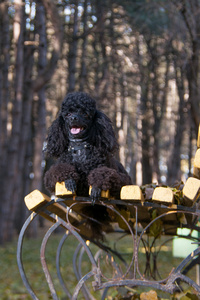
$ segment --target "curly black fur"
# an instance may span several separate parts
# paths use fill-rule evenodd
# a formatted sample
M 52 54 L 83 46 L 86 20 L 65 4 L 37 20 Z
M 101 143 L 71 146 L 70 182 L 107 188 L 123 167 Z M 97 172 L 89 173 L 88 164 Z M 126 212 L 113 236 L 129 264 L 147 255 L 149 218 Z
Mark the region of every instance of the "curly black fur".
M 131 179 L 121 164 L 114 158 L 113 154 L 118 148 L 118 144 L 116 139 L 114 133 L 110 119 L 103 113 L 97 110 L 95 100 L 85 93 L 79 92 L 69 93 L 64 100 L 57 118 L 52 124 L 49 130 L 47 140 L 47 152 L 48 156 L 57 158 L 57 163 L 50 168 L 45 175 L 45 187 L 53 193 L 56 182 L 60 182 L 65 181 L 67 188 L 72 191 L 76 191 L 76 195 L 88 196 L 89 186 L 92 186 L 91 196 L 94 202 L 98 200 L 101 190 L 110 190 L 111 196 L 119 197 L 121 187 L 131 183 Z M 98 220 L 102 221 L 100 215 Z M 98 215 L 94 212 L 95 217 Z M 95 209 L 95 204 L 93 208 Z

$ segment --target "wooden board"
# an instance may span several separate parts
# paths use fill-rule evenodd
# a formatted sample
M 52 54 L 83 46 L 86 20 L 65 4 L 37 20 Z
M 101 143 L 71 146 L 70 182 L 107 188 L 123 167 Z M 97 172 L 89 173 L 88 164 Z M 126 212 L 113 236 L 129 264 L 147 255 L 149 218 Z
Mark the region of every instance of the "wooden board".
M 55 188 L 55 193 L 56 197 L 64 198 L 68 197 L 72 197 L 76 195 L 76 193 L 72 193 L 71 191 L 67 190 L 66 185 L 65 187 L 65 182 L 60 182 L 62 183 L 57 182 Z
M 200 148 L 198 149 L 197 150 L 195 154 L 194 161 L 193 165 L 194 163 L 194 167 L 200 169 Z
M 101 198 L 106 198 L 106 199 L 110 198 L 110 194 L 109 190 L 103 191 L 105 190 L 101 190 Z M 92 187 L 91 185 L 89 188 L 89 195 L 91 195 Z
M 200 179 L 200 169 L 195 167 L 193 167 L 193 176 L 198 179 Z
M 158 202 L 168 204 L 173 204 L 174 200 L 174 195 L 171 189 L 167 187 L 156 187 L 154 190 L 152 197 L 152 201 L 154 202 Z
M 189 177 L 186 182 L 183 188 L 183 195 L 186 203 L 184 203 L 185 205 L 190 206 L 191 206 L 196 202 L 200 195 L 200 180 L 196 178 L 190 177 Z
M 60 182 L 62 183 L 57 182 L 55 188 L 55 194 L 57 197 L 64 198 L 76 196 L 76 193 L 72 193 L 71 191 L 67 190 L 66 185 L 65 187 L 65 182 Z M 110 195 L 109 190 L 104 191 L 103 189 L 101 192 L 101 198 L 108 198 L 106 199 L 110 198 Z M 92 186 L 90 186 L 89 189 L 89 195 L 91 195 Z
M 53 203 L 49 205 L 48 206 L 46 209 L 40 209 L 43 207 L 51 201 L 51 198 L 50 198 L 46 195 L 42 193 L 38 190 L 36 189 L 25 197 L 25 203 L 28 209 L 32 211 L 37 212 L 41 215 L 47 219 L 51 221 L 55 221 L 54 220 L 50 215 L 52 213 L 56 214 L 57 215 L 64 220 L 66 220 L 66 217 L 67 209 L 58 203 Z
M 123 186 L 121 189 L 120 196 L 121 200 L 127 200 L 140 201 L 144 201 L 144 197 L 142 193 L 142 191 L 139 186 L 135 185 L 126 185 L 128 186 Z
M 197 144 L 197 148 L 200 148 L 200 123 L 199 125 L 198 131 Z
M 51 221 L 52 222 L 56 222 L 56 221 L 51 215 L 51 214 L 55 214 L 56 215 L 66 222 L 67 220 L 66 221 L 67 208 L 58 203 L 54 202 L 51 204 L 45 207 L 45 205 L 49 203 L 51 200 L 48 196 L 42 193 L 38 190 L 35 190 L 29 194 L 25 197 L 25 203 L 28 209 L 34 212 L 36 212 L 43 217 Z M 83 224 L 82 225 L 82 221 L 79 216 L 78 216 L 72 212 L 68 212 L 69 222 L 79 230 L 80 234 L 89 239 L 91 238 L 91 232 L 87 230 L 89 229 Z

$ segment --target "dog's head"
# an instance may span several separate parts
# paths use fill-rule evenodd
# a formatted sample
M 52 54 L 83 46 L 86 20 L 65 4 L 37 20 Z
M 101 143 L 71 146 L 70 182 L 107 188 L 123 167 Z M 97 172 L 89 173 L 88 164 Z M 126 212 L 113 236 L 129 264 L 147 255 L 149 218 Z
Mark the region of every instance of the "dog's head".
M 61 107 L 61 114 L 63 119 L 65 123 L 65 128 L 70 139 L 78 139 L 76 138 L 82 139 L 88 137 L 88 134 L 91 128 L 96 112 L 96 103 L 94 99 L 92 99 L 89 95 L 79 92 L 81 93 L 69 93 L 64 100 Z
M 64 100 L 61 106 L 61 109 L 58 115 L 58 118 L 54 121 L 49 129 L 47 140 L 47 152 L 50 156 L 59 157 L 62 153 L 67 151 L 69 144 L 70 140 L 86 140 L 92 145 L 98 148 L 101 148 L 105 153 L 109 152 L 113 152 L 118 146 L 110 120 L 105 114 L 101 112 L 96 109 L 96 104 L 95 100 L 85 93 L 81 92 L 75 92 L 73 93 L 69 93 Z

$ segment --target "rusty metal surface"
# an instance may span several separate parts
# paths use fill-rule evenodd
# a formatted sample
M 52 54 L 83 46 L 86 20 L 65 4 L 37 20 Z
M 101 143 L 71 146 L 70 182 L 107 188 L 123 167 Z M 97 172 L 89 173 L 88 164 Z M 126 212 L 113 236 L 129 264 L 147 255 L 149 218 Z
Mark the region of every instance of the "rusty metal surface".
M 192 240 L 196 246 L 196 250 L 183 259 L 179 265 L 173 268 L 166 278 L 161 278 L 157 261 L 158 254 L 165 243 L 173 239 L 170 235 L 164 242 L 160 244 L 155 254 L 155 246 L 159 239 L 157 236 L 151 238 L 151 243 L 148 236 L 151 228 L 160 221 L 171 229 L 168 231 L 172 234 L 174 215 L 178 221 L 180 216 L 184 214 L 185 218 L 189 220 L 187 224 L 178 224 L 184 228 L 194 229 L 200 232 L 197 222 L 200 216 L 200 210 L 195 206 L 191 208 L 180 206 L 170 208 L 163 205 L 159 205 L 152 203 L 146 203 L 142 204 L 138 203 L 131 204 L 131 203 L 118 200 L 111 200 L 107 201 L 101 201 L 97 204 L 104 206 L 113 214 L 125 224 L 126 230 L 118 227 L 116 221 L 113 234 L 120 233 L 120 238 L 117 238 L 113 248 L 108 247 L 103 243 L 93 243 L 100 249 L 93 254 L 85 238 L 81 236 L 80 232 L 69 221 L 69 214 L 66 215 L 66 222 L 53 214 L 50 216 L 56 221 L 48 230 L 44 236 L 41 244 L 40 257 L 43 270 L 53 299 L 59 300 L 54 283 L 49 271 L 45 255 L 48 241 L 57 228 L 61 227 L 66 229 L 65 233 L 62 237 L 58 246 L 56 256 L 56 266 L 58 279 L 64 292 L 69 299 L 75 300 L 81 292 L 84 299 L 89 300 L 97 299 L 91 293 L 87 286 L 88 279 L 92 278 L 92 284 L 94 291 L 102 290 L 102 294 L 101 299 L 105 299 L 109 288 L 125 286 L 130 288 L 139 287 L 149 287 L 173 294 L 177 287 L 181 289 L 180 281 L 186 283 L 200 294 L 200 286 L 193 280 L 187 276 L 186 270 L 190 264 L 199 263 L 200 247 L 200 239 L 189 236 L 187 238 Z M 64 278 L 61 271 L 62 262 L 60 259 L 63 246 L 71 235 L 80 243 L 74 251 L 72 264 L 77 281 L 74 291 L 69 291 L 67 284 L 67 278 Z M 37 213 L 32 213 L 24 224 L 19 235 L 17 251 L 17 260 L 19 269 L 23 282 L 32 298 L 37 300 L 36 292 L 34 292 L 24 270 L 22 250 L 23 250 L 23 241 L 28 227 L 37 216 L 39 212 Z M 161 213 L 146 225 L 147 220 L 144 220 L 141 214 L 142 206 L 150 209 L 154 208 L 161 209 Z M 123 242 L 123 238 L 128 235 L 130 242 L 130 247 L 133 253 L 129 253 L 129 259 L 122 255 L 121 250 L 116 249 L 119 242 Z M 90 199 L 78 197 L 68 210 L 68 212 L 80 203 L 90 205 Z M 118 208 L 121 205 L 131 212 L 132 222 L 121 214 Z M 90 271 L 83 275 L 82 268 L 85 255 L 89 258 Z M 107 261 L 112 271 L 112 277 L 105 274 L 101 265 L 104 260 Z M 145 254 L 146 260 L 142 266 L 144 270 L 141 270 L 141 264 L 139 264 L 139 259 L 141 244 L 145 250 Z M 154 261 L 153 267 L 149 264 L 152 257 Z M 57 199 L 56 202 L 63 202 L 63 199 Z M 140 223 L 142 221 L 146 226 L 142 227 Z M 49 209 L 46 204 L 45 209 Z

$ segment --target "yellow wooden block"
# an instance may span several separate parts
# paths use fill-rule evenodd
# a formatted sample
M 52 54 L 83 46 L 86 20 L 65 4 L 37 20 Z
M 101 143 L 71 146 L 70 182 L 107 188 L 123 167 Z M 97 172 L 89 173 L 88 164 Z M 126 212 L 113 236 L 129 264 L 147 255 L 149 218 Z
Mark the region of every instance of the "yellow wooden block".
M 135 185 L 126 185 L 121 188 L 120 197 L 123 200 L 135 200 L 144 201 L 144 197 L 142 191 L 139 186 Z
M 35 190 L 26 196 L 25 196 L 24 200 L 26 205 L 28 209 L 34 211 L 39 207 L 51 201 L 50 197 L 42 193 L 38 190 L 37 189 Z
M 196 202 L 196 201 L 200 195 L 200 180 L 196 178 L 190 177 L 189 177 L 186 182 L 183 188 L 183 194 L 184 198 L 190 202 L 189 204 L 191 205 Z
M 194 167 L 198 168 L 199 170 L 200 168 L 200 148 L 198 149 L 197 150 L 195 154 L 194 161 Z
M 194 167 L 193 170 L 193 176 L 199 179 L 200 179 L 200 169 L 196 167 Z
M 77 194 L 70 192 L 72 191 L 67 190 L 66 185 L 65 187 L 65 182 L 60 182 L 62 183 L 57 182 L 55 188 L 55 195 L 58 197 L 67 197 L 76 195 Z
M 166 187 L 156 187 L 154 190 L 152 197 L 152 201 L 160 202 L 164 202 L 166 204 L 172 204 L 174 199 L 174 195 L 171 189 Z
M 101 198 L 108 198 L 106 199 L 110 198 L 110 194 L 109 190 L 103 191 L 105 190 L 101 190 Z M 91 195 L 92 186 L 90 186 L 89 189 L 89 195 Z
M 198 131 L 197 144 L 197 148 L 200 148 L 200 123 L 199 125 Z
M 43 217 L 47 219 L 52 222 L 56 222 L 56 219 L 50 214 L 55 214 L 66 222 L 67 220 L 66 221 L 67 208 L 60 204 L 55 202 L 52 202 L 52 204 L 47 205 L 51 200 L 48 196 L 42 193 L 38 190 L 35 190 L 29 194 L 25 197 L 25 203 L 29 210 L 36 212 Z M 80 234 L 89 239 L 91 238 L 91 232 L 87 230 L 89 229 L 84 225 L 80 219 L 76 214 L 72 212 L 68 212 L 69 222 L 76 228 L 78 228 Z
M 45 207 L 45 210 L 42 210 L 42 207 L 50 202 L 51 200 L 48 196 L 42 193 L 38 190 L 34 190 L 34 191 L 27 195 L 24 200 L 25 200 L 25 203 L 28 209 L 32 211 L 37 212 L 44 217 L 51 221 L 53 221 L 53 220 L 47 212 L 47 210 L 50 214 L 53 213 L 57 215 L 64 220 L 66 220 L 66 217 L 67 209 L 60 204 L 59 203 L 51 202 L 53 203 Z

